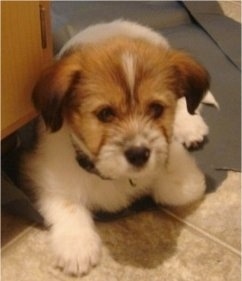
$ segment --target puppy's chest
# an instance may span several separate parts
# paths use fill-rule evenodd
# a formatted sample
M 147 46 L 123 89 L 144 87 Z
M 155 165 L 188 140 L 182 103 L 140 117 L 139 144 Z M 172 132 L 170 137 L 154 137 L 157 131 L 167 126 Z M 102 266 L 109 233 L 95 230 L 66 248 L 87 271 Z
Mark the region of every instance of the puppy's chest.
M 149 193 L 149 192 L 153 185 L 155 180 L 155 178 L 147 177 L 143 178 L 141 177 L 139 178 L 127 178 L 120 180 L 114 180 L 113 183 L 114 188 L 123 191 L 128 195 L 135 196 L 137 196 Z
M 89 208 L 93 210 L 103 210 L 112 212 L 120 210 L 128 206 L 135 200 L 141 197 L 149 194 L 152 186 L 152 181 L 149 179 L 142 180 L 140 179 L 130 179 L 114 180 L 101 180 L 97 183 L 95 185 L 91 185 L 89 189 L 88 195 L 89 200 L 88 201 Z
M 153 185 L 154 179 L 148 179 L 150 178 L 145 179 L 141 179 L 123 178 L 125 179 L 111 180 L 100 180 L 98 184 L 100 191 L 102 190 L 107 192 L 108 190 L 111 194 L 116 192 L 133 196 L 133 195 L 147 193 Z

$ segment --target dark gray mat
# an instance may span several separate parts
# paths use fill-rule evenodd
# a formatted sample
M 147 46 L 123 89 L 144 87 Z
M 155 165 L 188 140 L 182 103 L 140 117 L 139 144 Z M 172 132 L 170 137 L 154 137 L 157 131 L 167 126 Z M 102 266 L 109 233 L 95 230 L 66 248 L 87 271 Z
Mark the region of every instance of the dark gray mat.
M 216 1 L 184 1 L 183 3 L 186 8 L 191 15 L 203 28 L 211 37 L 215 41 L 218 46 L 224 53 L 231 62 L 237 67 L 241 70 L 241 25 L 237 22 L 225 16 Z
M 54 46 L 55 53 L 59 50 L 66 41 L 75 33 L 89 25 L 98 23 L 111 21 L 119 18 L 132 20 L 147 25 L 156 29 L 179 26 L 183 24 L 188 23 L 191 21 L 187 11 L 176 1 L 106 1 L 52 1 L 52 19 Z

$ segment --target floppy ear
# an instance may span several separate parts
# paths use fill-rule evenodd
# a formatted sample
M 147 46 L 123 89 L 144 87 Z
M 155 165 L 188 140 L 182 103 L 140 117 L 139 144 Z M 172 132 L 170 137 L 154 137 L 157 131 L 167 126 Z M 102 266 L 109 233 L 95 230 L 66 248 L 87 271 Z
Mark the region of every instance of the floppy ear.
M 52 66 L 45 70 L 36 84 L 32 95 L 32 99 L 35 106 L 37 110 L 41 113 L 44 120 L 47 128 L 54 132 L 60 129 L 63 123 L 64 114 L 70 104 L 75 87 L 78 82 L 79 82 L 81 73 L 80 70 L 80 65 L 71 57 L 65 57 L 59 61 L 55 62 Z
M 185 96 L 187 105 L 188 112 L 191 114 L 194 114 L 196 109 L 201 101 L 204 95 L 209 88 L 210 84 L 210 78 L 208 73 L 205 68 L 188 55 L 182 52 L 176 51 L 171 51 L 170 55 L 170 61 L 172 66 L 173 72 L 173 77 L 172 81 L 174 89 L 179 98 Z

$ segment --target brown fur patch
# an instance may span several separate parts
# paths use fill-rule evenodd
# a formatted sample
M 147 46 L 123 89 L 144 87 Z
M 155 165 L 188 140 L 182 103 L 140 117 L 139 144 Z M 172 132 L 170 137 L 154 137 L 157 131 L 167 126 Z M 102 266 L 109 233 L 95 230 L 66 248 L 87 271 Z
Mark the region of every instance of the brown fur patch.
M 183 53 L 165 49 L 161 46 L 155 45 L 141 39 L 133 39 L 122 37 L 117 37 L 95 45 L 86 45 L 77 50 L 66 55 L 51 68 L 45 72 L 36 87 L 33 96 L 36 107 L 42 112 L 47 125 L 54 131 L 60 129 L 64 118 L 73 130 L 85 143 L 87 147 L 93 155 L 97 155 L 100 149 L 117 128 L 125 127 L 130 119 L 137 116 L 141 119 L 147 120 L 160 129 L 168 142 L 170 141 L 177 98 L 185 95 L 189 104 L 188 108 L 192 113 L 198 104 L 203 94 L 207 90 L 209 83 L 207 72 L 195 61 Z M 135 57 L 134 85 L 131 90 L 122 62 L 122 55 L 127 52 Z M 111 122 L 103 123 L 95 116 L 99 107 L 110 106 L 116 114 Z M 154 101 L 163 105 L 164 111 L 160 118 L 153 120 L 148 111 L 149 106 Z

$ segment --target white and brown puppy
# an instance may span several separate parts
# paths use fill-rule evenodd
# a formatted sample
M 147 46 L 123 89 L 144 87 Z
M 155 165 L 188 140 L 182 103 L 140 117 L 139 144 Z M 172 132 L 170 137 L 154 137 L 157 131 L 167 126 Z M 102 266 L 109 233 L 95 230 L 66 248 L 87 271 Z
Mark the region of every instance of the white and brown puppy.
M 127 206 L 139 196 L 150 194 L 156 202 L 171 205 L 187 204 L 202 197 L 205 190 L 205 178 L 180 142 L 185 142 L 188 146 L 195 142 L 200 142 L 209 130 L 200 115 L 192 115 L 209 87 L 209 77 L 207 71 L 191 57 L 184 53 L 170 48 L 168 42 L 159 34 L 146 27 L 126 21 L 115 21 L 110 23 L 92 26 L 79 33 L 66 44 L 61 51 L 56 62 L 43 73 L 34 90 L 33 99 L 35 106 L 41 113 L 44 120 L 40 126 L 37 149 L 27 156 L 23 165 L 25 175 L 34 185 L 37 198 L 37 206 L 50 228 L 50 238 L 52 249 L 57 259 L 57 265 L 67 273 L 79 275 L 86 273 L 99 262 L 101 254 L 101 242 L 93 224 L 91 210 L 117 211 Z

